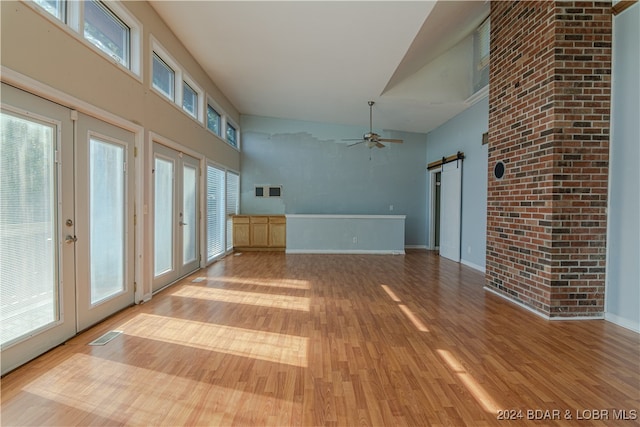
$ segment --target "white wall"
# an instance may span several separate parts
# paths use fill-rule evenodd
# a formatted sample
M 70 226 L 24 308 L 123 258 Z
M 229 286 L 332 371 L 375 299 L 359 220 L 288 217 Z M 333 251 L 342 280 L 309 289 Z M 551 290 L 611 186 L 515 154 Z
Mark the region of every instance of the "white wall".
M 486 242 L 487 170 L 488 153 L 486 145 L 482 145 L 482 134 L 488 131 L 488 98 L 486 97 L 427 135 L 427 163 L 452 155 L 459 151 L 464 152 L 465 158 L 463 162 L 462 179 L 461 257 L 461 262 L 477 269 L 485 270 Z M 427 212 L 427 221 L 429 221 L 430 212 Z M 427 196 L 431 197 L 429 187 Z
M 241 212 L 248 214 L 356 214 L 379 215 L 406 215 L 405 241 L 408 246 L 425 246 L 426 176 L 424 160 L 426 156 L 426 135 L 406 132 L 382 132 L 383 137 L 404 139 L 404 144 L 390 144 L 386 147 L 369 149 L 365 144 L 350 147 L 341 139 L 358 138 L 367 130 L 362 127 L 251 116 L 242 116 L 242 142 Z M 254 192 L 255 185 L 282 185 L 282 198 L 256 198 Z
M 637 3 L 614 18 L 613 56 L 612 79 L 613 84 L 610 157 L 608 247 L 606 298 L 606 319 L 636 331 L 640 332 L 640 150 L 640 10 L 640 4 Z

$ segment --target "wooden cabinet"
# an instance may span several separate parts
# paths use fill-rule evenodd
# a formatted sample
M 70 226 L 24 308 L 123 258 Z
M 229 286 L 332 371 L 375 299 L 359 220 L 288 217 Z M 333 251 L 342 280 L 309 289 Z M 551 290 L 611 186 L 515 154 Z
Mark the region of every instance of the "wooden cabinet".
M 245 250 L 284 250 L 286 243 L 286 220 L 285 216 L 250 215 L 237 215 L 233 217 L 233 238 L 234 248 Z

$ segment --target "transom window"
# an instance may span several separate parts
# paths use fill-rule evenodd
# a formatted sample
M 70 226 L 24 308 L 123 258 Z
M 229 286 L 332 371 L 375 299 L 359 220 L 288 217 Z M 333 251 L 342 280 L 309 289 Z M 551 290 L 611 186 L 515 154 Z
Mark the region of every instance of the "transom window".
M 85 15 L 84 24 L 84 37 L 91 43 L 99 49 L 113 58 L 125 67 L 129 69 L 130 57 L 130 28 L 100 1 L 86 1 L 84 8 Z
M 159 91 L 168 98 L 173 101 L 175 100 L 174 88 L 175 76 L 175 71 L 168 65 L 154 52 L 153 55 L 153 81 L 152 83 L 153 87 Z
M 124 68 L 132 72 L 137 76 L 141 77 L 142 25 L 119 1 L 111 1 L 105 2 L 97 0 L 74 1 L 64 0 L 34 0 L 26 3 L 39 10 L 43 10 L 52 17 L 57 24 L 68 27 L 73 31 L 74 35 Z
M 34 2 L 61 21 L 66 23 L 66 1 L 62 0 L 34 0 Z
M 221 121 L 221 116 L 212 106 L 208 104 L 207 107 L 207 128 L 220 137 Z
M 187 82 L 183 82 L 183 109 L 188 113 L 195 118 L 197 118 L 198 108 L 198 94 Z
M 227 121 L 226 132 L 226 139 L 229 144 L 235 147 L 237 147 L 237 132 L 235 127 L 229 123 Z

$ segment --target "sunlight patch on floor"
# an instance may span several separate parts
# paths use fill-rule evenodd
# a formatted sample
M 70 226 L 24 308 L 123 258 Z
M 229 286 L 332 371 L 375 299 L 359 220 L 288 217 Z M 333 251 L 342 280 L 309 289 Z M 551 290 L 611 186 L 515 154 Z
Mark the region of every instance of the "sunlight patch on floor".
M 311 287 L 310 282 L 306 280 L 292 279 L 275 279 L 253 278 L 247 278 L 224 276 L 210 276 L 206 278 L 210 281 L 218 282 L 217 281 L 237 284 L 262 286 L 267 287 L 277 287 L 291 289 L 309 290 Z
M 307 356 L 308 338 L 290 335 L 233 327 L 143 313 L 138 315 L 121 327 L 126 335 L 161 341 L 173 344 L 239 356 L 302 367 L 307 367 Z
M 400 309 L 419 331 L 424 332 L 429 332 L 429 330 L 426 326 L 407 306 L 403 304 L 399 304 Z
M 501 407 L 497 405 L 491 397 L 464 367 L 448 350 L 438 349 L 437 352 L 461 381 L 473 396 L 482 406 L 486 411 L 495 415 Z
M 273 308 L 304 311 L 309 313 L 310 307 L 310 298 L 282 295 L 275 295 L 260 293 L 248 292 L 189 285 L 184 285 L 172 293 L 172 296 L 202 299 L 207 300 L 266 307 Z
M 48 401 L 37 400 L 39 406 L 30 414 L 24 414 L 23 421 L 44 419 L 55 424 L 55 414 L 62 412 L 71 413 L 77 409 L 76 419 L 79 426 L 88 414 L 97 415 L 112 424 L 131 425 L 147 425 L 152 419 L 156 425 L 230 425 L 238 408 L 266 407 L 264 401 L 268 399 L 276 417 L 284 421 L 293 412 L 299 412 L 300 403 L 215 385 L 157 371 L 84 354 L 75 354 L 52 369 L 44 373 L 25 387 L 24 391 Z M 3 406 L 12 404 L 3 401 Z M 86 380 L 95 377 L 95 381 Z

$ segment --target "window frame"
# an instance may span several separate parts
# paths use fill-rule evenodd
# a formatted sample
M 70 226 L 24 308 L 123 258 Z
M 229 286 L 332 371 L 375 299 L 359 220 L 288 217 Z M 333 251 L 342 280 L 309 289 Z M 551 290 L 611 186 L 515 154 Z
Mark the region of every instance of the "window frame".
M 106 3 L 100 0 L 97 0 L 116 17 L 129 28 L 129 63 L 128 67 L 124 65 L 118 60 L 114 58 L 91 42 L 84 35 L 84 1 L 77 1 L 63 0 L 64 17 L 60 18 L 48 11 L 45 7 L 33 1 L 25 1 L 27 5 L 38 12 L 42 15 L 80 41 L 86 46 L 113 64 L 117 65 L 120 69 L 134 76 L 137 80 L 142 81 L 142 57 L 143 47 L 142 43 L 143 25 L 119 0 L 111 0 Z
M 222 137 L 225 142 L 232 147 L 240 151 L 240 133 L 239 126 L 235 122 L 235 121 L 230 118 L 225 113 L 224 130 L 224 136 Z M 235 145 L 231 143 L 228 139 L 227 135 L 227 131 L 229 126 L 233 128 L 235 132 Z
M 212 133 L 221 139 L 223 137 L 221 135 L 223 127 L 223 118 L 224 114 L 220 112 L 223 110 L 213 101 L 211 97 L 208 97 L 207 102 L 206 112 L 205 119 L 205 127 Z M 216 132 L 212 129 L 209 126 L 208 113 L 210 107 L 218 116 L 218 132 Z
M 159 42 L 155 37 L 150 36 L 150 54 L 149 59 L 150 63 L 149 80 L 149 88 L 158 94 L 164 99 L 168 101 L 190 118 L 197 121 L 198 123 L 203 124 L 203 108 L 205 96 L 204 92 L 198 84 L 188 74 L 180 64 Z M 153 83 L 153 73 L 154 55 L 158 57 L 166 65 L 173 70 L 174 74 L 173 88 L 174 94 L 173 99 L 169 97 L 161 90 L 155 87 Z M 184 107 L 184 84 L 186 84 L 197 94 L 196 111 L 195 116 Z

